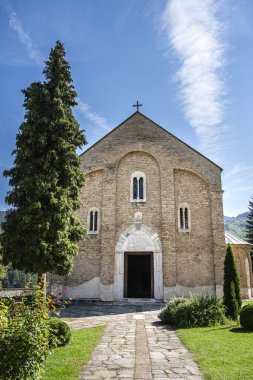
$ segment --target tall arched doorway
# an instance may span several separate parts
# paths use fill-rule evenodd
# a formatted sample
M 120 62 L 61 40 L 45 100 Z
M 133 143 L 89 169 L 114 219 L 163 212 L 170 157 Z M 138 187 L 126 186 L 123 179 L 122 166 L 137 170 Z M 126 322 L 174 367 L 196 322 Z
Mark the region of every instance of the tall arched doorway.
M 115 250 L 114 294 L 114 300 L 121 300 L 124 298 L 154 298 L 158 300 L 163 300 L 163 281 L 162 258 L 162 248 L 160 240 L 157 234 L 152 229 L 141 223 L 137 215 L 136 223 L 132 225 L 121 234 L 118 240 Z

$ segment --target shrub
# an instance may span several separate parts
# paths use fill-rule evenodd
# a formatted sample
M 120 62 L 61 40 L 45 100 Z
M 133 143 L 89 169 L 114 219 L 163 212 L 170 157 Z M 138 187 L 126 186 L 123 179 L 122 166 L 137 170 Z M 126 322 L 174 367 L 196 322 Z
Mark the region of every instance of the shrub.
M 239 316 L 240 314 L 240 323 L 242 327 L 248 330 L 253 330 L 253 304 L 247 304 L 249 305 L 245 305 L 241 310 Z
M 45 304 L 37 299 L 33 307 L 26 305 L 22 302 L 15 301 L 9 306 L 1 302 L 0 307 L 0 379 L 9 380 L 18 380 L 39 379 L 42 372 L 43 364 L 49 352 L 49 331 L 47 319 L 49 315 Z
M 215 297 L 205 295 L 207 296 L 196 297 L 192 297 L 188 299 L 180 297 L 173 300 L 169 302 L 165 309 L 164 308 L 158 317 L 165 323 L 171 323 L 178 327 L 197 327 L 212 326 L 217 324 L 221 324 L 225 322 L 225 311 L 223 303 Z
M 41 378 L 44 363 L 49 353 L 49 327 L 48 323 L 49 313 L 49 306 L 48 302 L 44 297 L 43 291 L 38 288 L 33 298 L 33 303 L 29 302 L 23 297 L 20 301 L 14 300 L 10 302 L 0 302 L 0 379 L 9 380 L 35 380 Z
M 29 295 L 23 294 L 25 295 L 17 296 L 13 296 L 1 297 L 1 302 L 7 306 L 11 306 L 14 307 L 14 304 L 18 302 L 21 302 L 25 304 L 26 305 L 32 304 L 34 299 L 33 295 L 27 294 Z
M 50 345 L 51 347 L 56 346 L 63 346 L 69 342 L 71 337 L 71 332 L 69 327 L 66 322 L 56 318 L 53 318 L 49 320 L 50 340 Z
M 187 302 L 187 299 L 182 297 L 176 297 L 178 298 L 174 298 L 168 302 L 168 303 L 160 312 L 158 316 L 158 317 L 163 323 L 168 324 L 175 324 L 175 314 L 176 310 L 180 304 L 180 303 L 184 303 Z

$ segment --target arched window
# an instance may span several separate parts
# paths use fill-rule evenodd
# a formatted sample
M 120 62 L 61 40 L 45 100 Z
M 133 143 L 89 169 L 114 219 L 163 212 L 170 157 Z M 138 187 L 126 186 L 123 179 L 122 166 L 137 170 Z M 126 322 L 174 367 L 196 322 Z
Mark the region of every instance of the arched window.
M 135 171 L 131 176 L 130 195 L 130 201 L 133 202 L 146 202 L 146 178 L 144 173 L 140 171 Z
M 143 200 L 143 177 L 140 177 L 139 180 L 139 199 L 142 200 Z
M 138 196 L 138 180 L 135 176 L 133 179 L 133 199 L 136 200 L 137 200 Z
M 100 214 L 98 209 L 96 208 L 91 208 L 88 213 L 87 220 L 87 228 L 88 234 L 97 234 L 99 233 L 100 223 Z
M 179 232 L 190 232 L 191 228 L 190 211 L 188 204 L 184 203 L 183 203 L 179 205 L 178 210 L 178 228 Z

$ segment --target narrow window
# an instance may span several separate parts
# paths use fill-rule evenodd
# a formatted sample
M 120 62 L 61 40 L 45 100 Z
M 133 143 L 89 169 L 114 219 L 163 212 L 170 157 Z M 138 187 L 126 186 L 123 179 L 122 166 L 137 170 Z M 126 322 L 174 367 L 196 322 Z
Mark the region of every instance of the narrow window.
M 98 211 L 95 211 L 94 220 L 94 231 L 96 232 L 97 231 L 98 223 Z
M 137 200 L 138 196 L 138 181 L 136 177 L 134 177 L 133 180 L 133 199 L 136 200 Z
M 184 229 L 184 221 L 183 212 L 183 208 L 180 208 L 180 229 Z
M 89 231 L 93 231 L 93 211 L 90 211 L 90 220 Z
M 187 231 L 189 227 L 188 226 L 188 208 L 185 208 L 184 213 L 184 226 L 186 230 L 187 228 Z
M 143 200 L 143 177 L 140 177 L 139 182 L 139 199 L 142 200 Z
M 178 212 L 178 228 L 180 232 L 190 232 L 191 228 L 190 209 L 188 205 L 189 204 L 183 203 L 179 205 Z
M 144 173 L 140 171 L 136 171 L 131 174 L 130 190 L 130 202 L 146 202 L 146 178 Z
M 100 223 L 100 216 L 99 209 L 95 208 L 91 208 L 88 213 L 87 218 L 87 230 L 89 234 L 97 234 L 99 233 Z

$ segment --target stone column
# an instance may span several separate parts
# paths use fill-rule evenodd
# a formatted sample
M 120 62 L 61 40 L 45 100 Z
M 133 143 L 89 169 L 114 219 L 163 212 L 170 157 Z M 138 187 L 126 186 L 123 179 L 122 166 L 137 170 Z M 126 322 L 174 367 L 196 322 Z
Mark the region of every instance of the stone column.
M 105 301 L 109 301 L 113 300 L 113 292 L 114 270 L 115 244 L 116 228 L 115 223 L 116 217 L 115 219 L 116 208 L 115 210 L 116 200 L 116 190 L 115 165 L 107 165 L 104 170 L 103 175 L 103 193 L 102 204 L 101 227 L 102 238 L 101 239 L 101 275 L 100 296 L 101 300 Z
M 175 236 L 176 232 L 175 227 L 176 214 L 175 205 L 174 180 L 173 171 L 169 174 L 167 170 L 165 175 L 161 175 L 161 197 L 162 219 L 162 235 L 161 237 L 163 253 L 163 259 L 164 293 L 164 300 L 167 300 L 171 298 L 176 295 L 176 273 L 177 269 L 176 258 L 176 251 Z
M 223 295 L 223 287 L 224 267 L 224 263 L 226 252 L 224 225 L 223 205 L 222 200 L 222 191 L 218 190 L 213 190 L 210 192 L 212 219 L 213 245 L 214 265 L 214 273 L 216 296 L 222 299 Z

